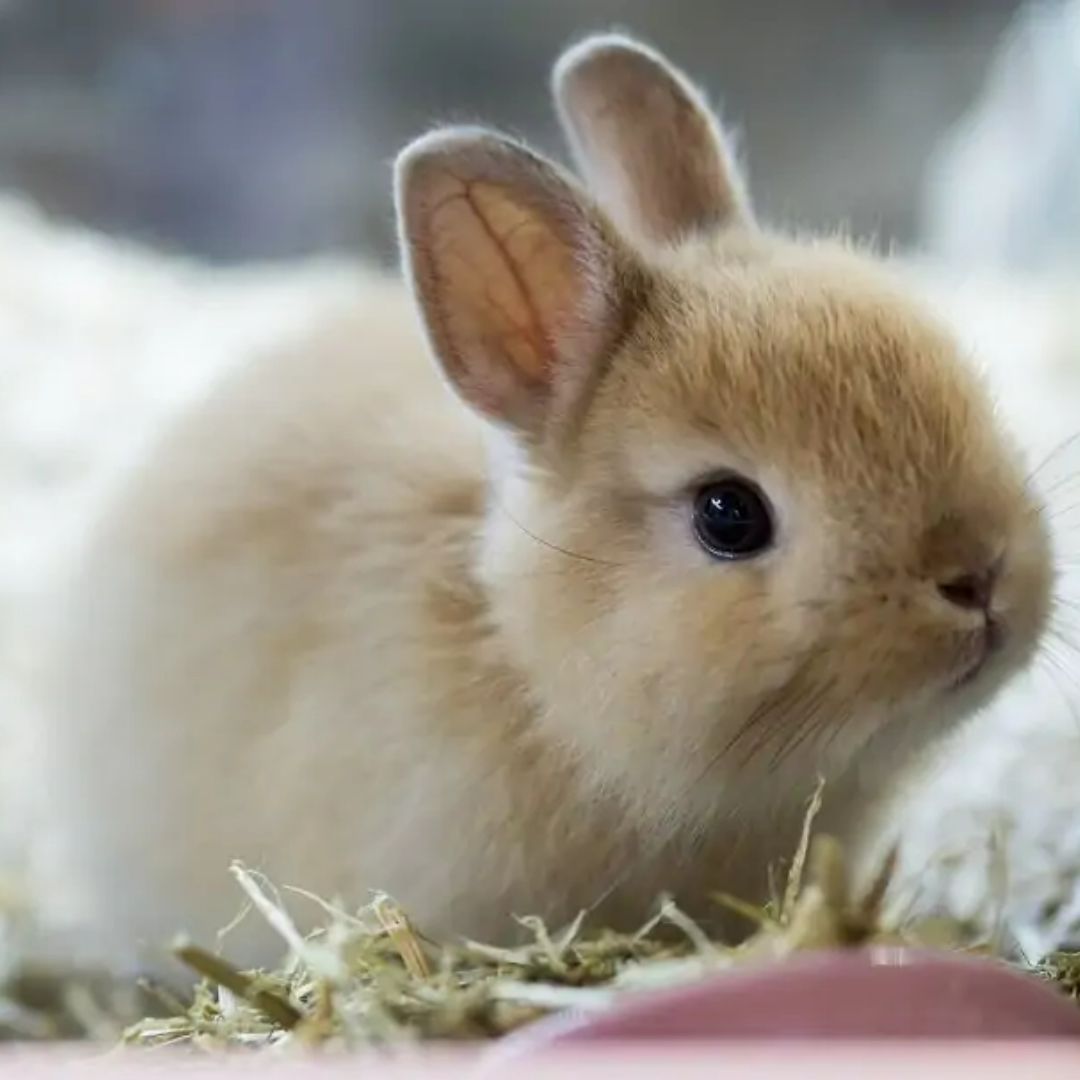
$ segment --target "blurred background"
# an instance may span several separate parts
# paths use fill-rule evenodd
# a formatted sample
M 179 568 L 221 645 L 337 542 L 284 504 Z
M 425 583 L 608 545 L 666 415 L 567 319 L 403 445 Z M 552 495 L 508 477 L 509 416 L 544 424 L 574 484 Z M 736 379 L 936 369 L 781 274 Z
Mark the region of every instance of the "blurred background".
M 920 192 L 932 152 L 983 91 L 996 51 L 1019 5 L 1011 0 L 0 0 L 0 188 L 26 194 L 50 212 L 170 248 L 226 262 L 337 250 L 390 253 L 389 160 L 402 142 L 439 119 L 481 119 L 506 126 L 561 155 L 545 90 L 550 63 L 565 42 L 587 30 L 622 26 L 650 39 L 696 77 L 740 130 L 760 210 L 772 220 L 822 226 L 841 223 L 905 246 L 918 241 L 926 223 Z

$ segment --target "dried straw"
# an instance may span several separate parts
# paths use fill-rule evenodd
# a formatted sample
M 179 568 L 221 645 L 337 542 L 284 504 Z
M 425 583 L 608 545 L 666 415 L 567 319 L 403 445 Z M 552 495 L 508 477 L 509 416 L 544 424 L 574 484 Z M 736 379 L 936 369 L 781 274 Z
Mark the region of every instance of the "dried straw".
M 321 927 L 306 937 L 298 931 L 269 882 L 237 863 L 232 870 L 255 915 L 265 919 L 282 937 L 286 958 L 277 971 L 244 972 L 222 955 L 190 941 L 177 942 L 176 955 L 202 978 L 190 1001 L 180 1002 L 154 988 L 121 985 L 98 974 L 17 970 L 8 980 L 0 1006 L 0 1032 L 8 1039 L 82 1038 L 103 1045 L 139 1048 L 178 1046 L 212 1051 L 240 1047 L 252 1049 L 396 1047 L 424 1040 L 484 1040 L 498 1037 L 544 1015 L 569 1008 L 581 1011 L 603 1009 L 626 990 L 674 985 L 714 971 L 809 950 L 879 943 L 924 945 L 994 955 L 1035 971 L 1080 1001 L 1080 956 L 1061 953 L 1035 965 L 1003 954 L 999 938 L 946 919 L 902 920 L 887 916 L 884 903 L 896 856 L 892 853 L 869 888 L 856 894 L 840 846 L 828 836 L 812 837 L 812 823 L 820 802 L 820 790 L 807 813 L 806 825 L 782 894 L 759 910 L 720 895 L 716 899 L 755 918 L 758 931 L 734 948 L 710 939 L 669 900 L 663 901 L 655 918 L 634 935 L 583 931 L 581 920 L 555 935 L 536 917 L 521 920 L 532 936 L 529 945 L 508 950 L 474 942 L 436 943 L 428 940 L 391 898 L 382 894 L 355 915 L 319 900 L 326 917 Z

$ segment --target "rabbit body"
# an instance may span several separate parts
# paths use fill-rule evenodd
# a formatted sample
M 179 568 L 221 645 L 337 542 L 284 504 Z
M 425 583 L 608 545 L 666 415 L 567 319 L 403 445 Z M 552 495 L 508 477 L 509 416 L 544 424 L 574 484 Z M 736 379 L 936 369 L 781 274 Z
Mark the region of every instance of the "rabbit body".
M 506 660 L 477 576 L 476 557 L 487 497 L 483 435 L 437 379 L 401 285 L 390 282 L 311 340 L 244 367 L 173 427 L 127 483 L 81 563 L 65 629 L 71 643 L 55 676 L 66 694 L 63 729 L 47 749 L 50 811 L 63 835 L 63 873 L 84 887 L 85 913 L 107 957 L 128 969 L 170 972 L 163 949 L 179 931 L 210 942 L 240 908 L 241 896 L 227 868 L 238 857 L 279 883 L 361 903 L 376 889 L 391 889 L 425 929 L 501 937 L 513 928 L 509 915 L 543 909 L 557 921 L 602 898 L 604 880 L 632 864 L 637 838 L 622 831 L 616 802 L 578 789 L 572 763 L 531 734 L 529 694 Z M 250 918 L 229 933 L 230 958 L 269 964 L 282 943 L 266 926 Z M 606 824 L 595 832 L 577 826 L 583 812 Z M 294 898 L 299 923 L 319 914 Z

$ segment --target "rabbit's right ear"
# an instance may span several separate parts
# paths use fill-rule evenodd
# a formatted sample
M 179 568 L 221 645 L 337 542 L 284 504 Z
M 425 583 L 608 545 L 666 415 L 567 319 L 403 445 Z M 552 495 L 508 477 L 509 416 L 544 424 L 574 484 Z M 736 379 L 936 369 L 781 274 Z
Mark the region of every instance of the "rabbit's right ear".
M 643 264 L 586 192 L 568 174 L 518 142 L 484 129 L 442 130 L 416 140 L 399 155 L 396 166 L 396 203 L 404 269 L 435 357 L 453 388 L 476 412 L 534 442 L 543 442 L 557 422 L 576 410 L 637 311 L 647 275 Z
M 660 244 L 736 222 L 750 224 L 752 214 L 742 179 L 717 118 L 688 79 L 651 48 L 620 34 L 592 35 L 567 50 L 554 65 L 552 89 L 559 118 L 583 174 L 616 221 L 628 231 Z

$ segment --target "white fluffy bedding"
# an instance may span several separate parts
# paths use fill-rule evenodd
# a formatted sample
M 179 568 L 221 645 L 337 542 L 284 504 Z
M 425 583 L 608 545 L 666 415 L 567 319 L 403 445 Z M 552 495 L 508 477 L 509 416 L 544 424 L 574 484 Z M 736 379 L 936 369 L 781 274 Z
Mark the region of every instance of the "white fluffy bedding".
M 37 669 L 51 590 L 60 579 L 66 544 L 77 535 L 95 492 L 168 410 L 194 394 L 214 372 L 346 298 L 363 278 L 363 268 L 335 261 L 225 272 L 144 251 L 80 230 L 57 226 L 16 200 L 0 200 L 0 666 L 5 851 L 15 861 L 33 835 L 18 806 L 22 781 L 35 782 L 20 767 L 19 733 L 35 722 Z M 988 835 L 1002 821 L 1013 830 L 1005 851 L 1011 909 L 1026 927 L 1025 946 L 1036 952 L 1080 927 L 1080 654 L 1058 645 L 1059 668 L 1034 674 L 973 730 L 906 820 L 908 878 L 961 914 L 983 908 L 1000 885 L 987 886 Z M 956 324 L 994 380 L 1005 413 L 1036 456 L 1080 429 L 1080 283 L 1064 281 L 1016 282 L 1002 278 L 960 281 L 931 266 L 912 266 L 914 279 Z M 1077 474 L 1055 492 L 1060 506 L 1080 505 L 1080 445 L 1060 455 L 1045 474 L 1053 482 Z M 1063 516 L 1062 542 L 1080 549 L 1080 515 Z M 954 849 L 957 857 L 927 872 L 931 849 Z M 1080 642 L 1080 609 L 1074 618 Z
M 346 301 L 363 278 L 362 268 L 325 259 L 283 268 L 213 269 L 56 223 L 16 198 L 0 198 L 0 607 L 0 845 L 9 864 L 22 862 L 28 828 L 20 795 L 26 791 L 21 736 L 34 722 L 42 647 L 51 594 L 60 583 L 66 545 L 77 537 L 97 493 L 137 450 L 166 413 L 199 392 L 213 374 L 255 350 L 267 347 L 325 308 Z

